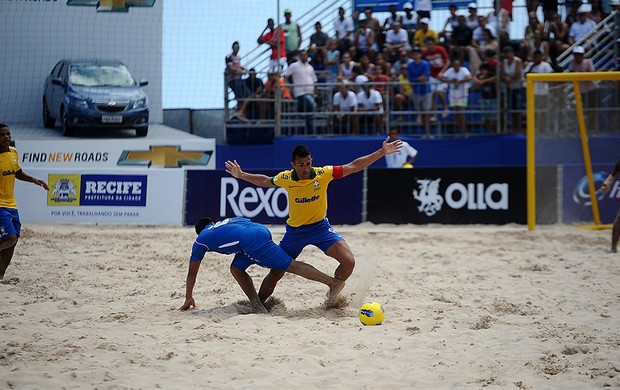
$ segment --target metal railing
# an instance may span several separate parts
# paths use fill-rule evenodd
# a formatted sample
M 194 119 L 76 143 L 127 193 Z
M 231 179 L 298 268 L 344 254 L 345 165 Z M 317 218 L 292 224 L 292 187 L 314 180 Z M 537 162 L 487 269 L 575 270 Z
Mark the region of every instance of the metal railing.
M 342 84 L 325 82 L 314 85 L 316 108 L 310 112 L 298 111 L 298 102 L 294 97 L 289 100 L 283 99 L 281 95 L 270 98 L 260 97 L 249 98 L 244 107 L 245 116 L 241 118 L 231 114 L 226 124 L 227 128 L 257 128 L 274 127 L 277 136 L 297 135 L 314 136 L 360 135 L 385 134 L 387 129 L 397 126 L 402 134 L 439 137 L 492 134 L 508 132 L 524 132 L 525 121 L 516 119 L 525 113 L 524 104 L 525 92 L 522 90 L 519 107 L 508 107 L 508 91 L 501 87 L 500 98 L 492 99 L 494 109 L 486 108 L 480 92 L 476 88 L 470 87 L 468 106 L 462 111 L 458 111 L 451 107 L 444 107 L 435 94 L 428 97 L 436 100 L 436 110 L 424 111 L 415 110 L 411 98 L 400 93 L 399 88 L 406 85 L 412 88 L 426 83 L 402 83 L 390 81 L 385 83 L 364 83 L 382 91 L 382 112 L 356 110 L 352 112 L 335 111 L 332 100 Z M 461 113 L 465 122 L 465 132 L 458 128 L 457 118 Z M 444 85 L 445 104 L 449 106 L 448 85 Z M 282 84 L 282 88 L 287 88 L 292 96 L 295 84 Z M 350 84 L 353 92 L 359 92 L 360 85 Z M 311 121 L 312 126 L 308 126 L 307 120 Z M 398 101 L 402 101 L 403 105 L 399 107 Z M 499 117 L 500 125 L 496 123 Z
M 398 88 L 405 85 L 414 88 L 425 83 L 403 83 L 393 82 L 364 84 L 382 90 L 382 111 L 361 111 L 343 112 L 335 109 L 332 100 L 342 83 L 316 83 L 314 90 L 315 108 L 311 111 L 299 110 L 297 99 L 255 97 L 245 103 L 245 116 L 242 120 L 233 116 L 226 122 L 227 129 L 273 128 L 276 136 L 300 135 L 304 136 L 327 137 L 347 135 L 367 135 L 386 134 L 388 129 L 396 127 L 403 135 L 425 137 L 452 137 L 518 133 L 525 133 L 525 88 L 510 91 L 502 83 L 498 97 L 484 100 L 479 90 L 470 86 L 467 106 L 461 111 L 448 106 L 448 115 L 444 116 L 444 108 L 435 95 L 437 109 L 425 111 L 416 110 L 411 103 L 410 95 L 405 98 L 403 106 L 397 107 L 397 99 L 402 99 Z M 563 83 L 553 83 L 549 106 L 556 109 L 543 112 L 550 132 L 568 135 L 574 126 L 575 103 L 572 89 Z M 603 119 L 619 111 L 619 83 L 600 83 L 599 88 L 600 103 L 595 107 L 586 107 L 584 112 L 599 113 L 602 123 L 598 126 L 600 134 L 617 133 L 617 128 L 609 127 Z M 292 95 L 295 85 L 283 83 L 282 88 L 288 88 Z M 459 114 L 464 121 L 465 129 L 459 127 Z M 444 93 L 449 106 L 449 86 Z M 358 91 L 359 85 L 350 84 L 353 91 Z M 429 119 L 428 128 L 424 116 Z

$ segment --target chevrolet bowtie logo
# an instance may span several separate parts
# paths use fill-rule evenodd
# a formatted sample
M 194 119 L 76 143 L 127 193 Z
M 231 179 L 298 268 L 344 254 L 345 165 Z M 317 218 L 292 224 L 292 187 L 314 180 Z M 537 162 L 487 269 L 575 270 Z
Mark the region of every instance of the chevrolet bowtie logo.
M 149 151 L 123 151 L 116 165 L 144 165 L 151 167 L 177 168 L 186 165 L 207 165 L 213 152 L 211 151 L 181 151 L 179 146 L 151 146 Z
M 128 12 L 129 7 L 153 7 L 155 0 L 132 0 L 134 1 L 126 0 L 67 0 L 67 5 L 89 6 L 93 6 L 97 7 L 97 12 Z

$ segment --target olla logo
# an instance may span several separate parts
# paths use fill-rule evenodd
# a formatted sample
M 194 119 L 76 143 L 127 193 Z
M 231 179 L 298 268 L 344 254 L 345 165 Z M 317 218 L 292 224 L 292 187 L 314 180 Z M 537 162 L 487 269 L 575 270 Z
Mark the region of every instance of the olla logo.
M 485 187 L 485 183 L 469 183 L 465 184 L 456 182 L 451 184 L 447 187 L 443 196 L 439 195 L 439 179 L 431 180 L 423 179 L 417 180 L 419 188 L 413 190 L 413 197 L 420 202 L 419 211 L 424 213 L 428 216 L 432 216 L 441 210 L 444 200 L 446 205 L 453 209 L 461 209 L 465 207 L 469 210 L 508 210 L 509 188 L 508 183 L 493 183 Z
M 575 188 L 573 192 L 573 201 L 577 204 L 585 206 L 591 206 L 591 202 L 588 181 L 587 175 L 580 179 Z M 602 184 L 605 180 L 607 176 L 607 172 L 598 172 L 593 174 L 593 180 L 595 188 L 600 188 Z M 596 194 L 597 198 L 599 201 L 604 198 L 605 194 L 599 191 Z
M 221 178 L 220 206 L 220 216 L 226 216 L 227 206 L 230 206 L 235 215 L 251 218 L 255 217 L 263 211 L 270 217 L 284 218 L 288 216 L 288 199 L 286 191 L 282 188 L 274 188 L 246 187 L 240 190 L 239 182 L 234 178 Z M 283 202 L 279 202 L 280 197 L 284 197 Z M 286 206 L 280 209 L 279 203 Z
M 446 204 L 455 209 L 459 209 L 466 206 L 470 210 L 485 210 L 489 208 L 493 210 L 508 210 L 508 183 L 494 183 L 485 188 L 484 183 L 469 183 L 465 185 L 461 183 L 453 183 L 446 189 L 445 196 Z M 495 193 L 499 194 L 499 198 L 496 200 L 493 198 Z

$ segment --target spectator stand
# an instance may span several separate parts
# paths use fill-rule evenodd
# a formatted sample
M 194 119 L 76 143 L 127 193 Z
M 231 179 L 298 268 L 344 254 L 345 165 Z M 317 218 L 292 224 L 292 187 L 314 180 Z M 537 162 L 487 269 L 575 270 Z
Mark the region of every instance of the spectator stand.
M 267 140 L 280 136 L 297 135 L 324 137 L 331 137 L 354 134 L 351 128 L 340 128 L 336 131 L 330 125 L 330 117 L 337 115 L 332 106 L 332 99 L 339 83 L 320 81 L 317 86 L 315 98 L 318 104 L 316 110 L 311 113 L 296 112 L 294 103 L 282 99 L 282 95 L 279 91 L 273 98 L 258 98 L 257 102 L 273 106 L 269 117 L 252 118 L 247 122 L 237 120 L 234 115 L 234 100 L 228 90 L 225 95 L 226 129 L 241 129 L 250 139 L 254 134 L 261 138 L 260 134 L 267 134 Z M 506 90 L 497 81 L 498 104 L 494 112 L 484 111 L 480 103 L 480 92 L 474 89 L 470 90 L 465 114 L 468 127 L 468 135 L 485 135 L 506 132 L 508 128 L 513 128 L 511 114 L 525 115 L 524 106 L 510 112 L 506 106 Z M 425 136 L 425 131 L 417 119 L 421 115 L 410 106 L 399 110 L 395 105 L 395 90 L 400 86 L 398 82 L 391 81 L 387 83 L 377 83 L 373 85 L 383 90 L 383 133 L 393 126 L 397 126 L 402 134 L 413 136 Z M 302 48 L 307 48 L 310 36 L 314 33 L 314 26 L 317 21 L 321 22 L 324 32 L 333 37 L 333 20 L 337 14 L 338 7 L 342 6 L 347 16 L 351 16 L 351 1 L 321 1 L 312 11 L 301 16 L 292 18 L 302 27 Z M 588 51 L 600 70 L 607 69 L 607 65 L 611 66 L 613 51 L 609 49 L 609 44 L 613 45 L 613 34 L 605 33 L 614 30 L 613 13 L 598 24 L 595 34 L 591 39 L 597 46 L 592 45 Z M 528 13 L 525 3 L 515 2 L 513 9 L 509 43 L 516 51 L 523 40 L 523 32 L 528 19 Z M 431 137 L 449 137 L 459 135 L 455 128 L 455 119 L 452 110 L 445 119 L 441 114 L 442 107 L 438 103 L 436 111 L 428 112 L 437 118 L 431 125 Z M 255 67 L 262 76 L 266 75 L 269 48 L 259 45 L 243 57 L 243 65 L 247 68 Z M 448 10 L 434 10 L 430 26 L 435 30 L 440 32 L 448 15 Z M 492 11 L 494 2 L 490 0 L 478 0 L 478 15 L 487 15 Z M 485 128 L 482 122 L 482 117 L 495 113 L 497 126 L 495 131 Z M 558 62 L 564 70 L 572 58 L 570 49 L 558 56 Z M 313 115 L 315 122 L 314 131 L 308 131 L 305 127 L 305 118 L 309 115 Z M 560 0 L 557 10 L 564 20 L 568 14 L 567 6 Z M 360 121 L 374 114 L 365 112 L 357 112 L 350 115 L 356 116 Z M 386 12 L 378 12 L 373 15 L 381 22 L 390 14 Z M 375 134 L 375 132 L 360 125 L 358 134 Z M 535 10 L 539 21 L 543 21 L 543 6 Z M 324 80 L 328 78 L 321 71 L 317 73 L 319 80 Z M 283 88 L 293 89 L 293 85 L 283 84 Z M 465 14 L 467 10 L 459 9 L 458 14 Z M 466 61 L 463 65 L 467 67 L 471 65 Z

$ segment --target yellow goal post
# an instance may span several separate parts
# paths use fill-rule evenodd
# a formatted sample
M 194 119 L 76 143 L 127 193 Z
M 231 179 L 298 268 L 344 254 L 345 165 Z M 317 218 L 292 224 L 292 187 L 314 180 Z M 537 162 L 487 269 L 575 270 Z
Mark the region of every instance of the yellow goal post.
M 576 72 L 572 73 L 526 74 L 526 120 L 527 128 L 526 133 L 527 139 L 526 143 L 527 155 L 526 161 L 527 187 L 527 212 L 528 230 L 535 230 L 537 222 L 537 190 L 536 185 L 537 157 L 536 152 L 537 138 L 570 137 L 581 144 L 582 163 L 587 179 L 587 194 L 591 205 L 593 228 L 599 229 L 609 227 L 601 224 L 599 208 L 592 167 L 592 158 L 589 143 L 589 138 L 595 136 L 610 136 L 615 145 L 610 148 L 620 153 L 620 148 L 615 149 L 616 136 L 620 129 L 618 125 L 618 113 L 620 109 L 618 102 L 620 86 L 620 72 Z M 592 109 L 592 113 L 599 114 L 593 122 L 587 123 L 597 130 L 588 129 L 586 125 L 586 115 L 584 115 L 584 105 L 581 86 L 585 82 L 596 82 L 599 87 L 602 83 L 610 82 L 606 84 L 607 95 L 614 95 L 607 103 L 612 100 L 612 106 Z M 546 103 L 544 114 L 538 111 L 536 98 L 540 104 L 545 100 L 556 101 L 561 100 L 561 103 Z M 554 89 L 558 92 L 543 95 L 539 87 L 536 97 L 537 83 L 546 83 L 544 91 Z M 574 118 L 576 123 L 573 135 L 561 134 L 564 128 L 574 126 Z M 604 123 L 603 130 L 599 129 L 598 123 Z M 572 121 L 571 126 L 564 126 L 568 121 Z M 610 165 L 616 162 L 610 160 Z M 554 121 L 551 125 L 548 120 Z M 576 154 L 573 150 L 572 157 Z M 555 131 L 551 130 L 555 125 Z M 561 95 L 561 99 L 556 98 Z

